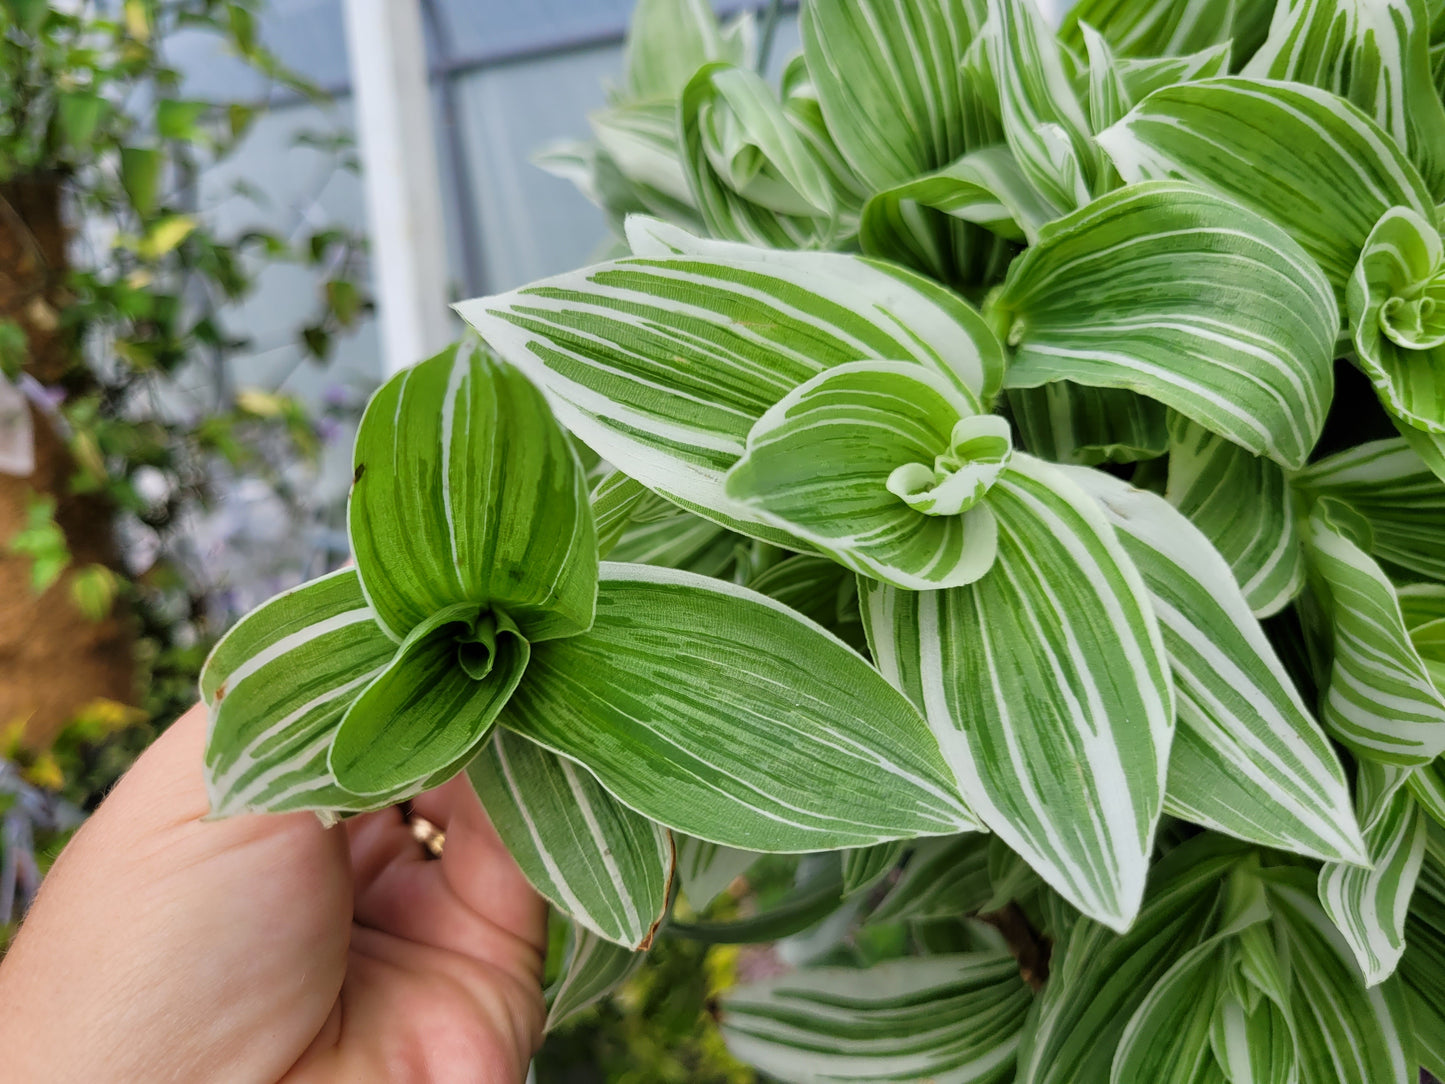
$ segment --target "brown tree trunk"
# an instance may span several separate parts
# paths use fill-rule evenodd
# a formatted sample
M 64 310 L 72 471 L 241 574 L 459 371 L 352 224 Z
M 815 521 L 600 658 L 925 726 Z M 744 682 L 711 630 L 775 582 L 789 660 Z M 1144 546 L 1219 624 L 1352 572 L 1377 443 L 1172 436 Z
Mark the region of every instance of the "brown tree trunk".
M 133 626 L 119 605 L 101 621 L 87 619 L 72 599 L 71 586 L 76 570 L 94 562 L 116 568 L 112 510 L 102 497 L 69 493 L 73 465 L 64 443 L 47 417 L 31 407 L 35 428 L 35 470 L 28 479 L 0 473 L 0 730 L 23 719 L 28 743 L 44 748 L 79 709 L 100 697 L 134 704 L 136 700 Z M 44 384 L 56 384 L 71 370 L 77 346 L 60 325 L 67 266 L 67 234 L 61 212 L 61 177 L 49 175 L 16 179 L 0 184 L 0 319 L 18 322 L 29 342 L 26 371 Z M 31 589 L 31 558 L 10 554 L 5 544 L 25 525 L 30 496 L 37 493 L 57 499 L 55 519 L 65 534 L 73 559 L 71 568 L 41 596 Z

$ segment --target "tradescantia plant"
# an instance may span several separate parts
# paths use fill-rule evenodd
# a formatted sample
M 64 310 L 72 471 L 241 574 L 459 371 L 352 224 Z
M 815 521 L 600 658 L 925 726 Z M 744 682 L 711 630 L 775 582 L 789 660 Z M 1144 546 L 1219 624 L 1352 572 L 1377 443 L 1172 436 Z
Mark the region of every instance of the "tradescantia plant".
M 357 565 L 278 597 L 243 620 L 214 651 L 201 683 L 212 716 L 206 763 L 214 812 L 313 809 L 327 819 L 396 802 L 465 768 L 524 873 L 573 925 L 551 1023 L 606 994 L 658 934 L 715 942 L 778 940 L 798 971 L 728 991 L 719 1014 L 733 1054 L 781 1080 L 1389 1082 L 1445 1070 L 1445 307 L 1439 207 L 1445 200 L 1445 10 L 1424 0 L 1083 0 L 1056 32 L 1026 0 L 804 0 L 801 52 L 774 88 L 755 72 L 750 23 L 719 27 L 700 2 L 643 0 L 630 38 L 626 79 L 596 123 L 598 140 L 545 155 L 615 215 L 627 249 L 600 264 L 456 307 L 477 334 L 384 385 L 359 427 L 349 525 Z M 797 855 L 795 891 L 748 919 L 709 922 L 707 904 L 763 854 Z

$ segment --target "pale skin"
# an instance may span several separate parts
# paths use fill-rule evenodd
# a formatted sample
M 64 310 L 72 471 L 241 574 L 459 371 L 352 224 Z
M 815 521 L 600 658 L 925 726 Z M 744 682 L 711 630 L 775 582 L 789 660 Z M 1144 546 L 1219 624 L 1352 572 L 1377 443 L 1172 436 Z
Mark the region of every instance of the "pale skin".
M 0 969 L 0 1048 L 6 1079 L 63 1082 L 434 1082 L 520 1083 L 541 1036 L 544 1012 L 540 985 L 546 936 L 546 908 L 507 854 L 464 776 L 415 799 L 415 811 L 447 833 L 442 860 L 431 860 L 393 807 L 325 830 L 309 812 L 203 822 L 208 807 L 200 769 L 206 714 L 198 707 L 179 720 L 144 754 L 62 853 Z

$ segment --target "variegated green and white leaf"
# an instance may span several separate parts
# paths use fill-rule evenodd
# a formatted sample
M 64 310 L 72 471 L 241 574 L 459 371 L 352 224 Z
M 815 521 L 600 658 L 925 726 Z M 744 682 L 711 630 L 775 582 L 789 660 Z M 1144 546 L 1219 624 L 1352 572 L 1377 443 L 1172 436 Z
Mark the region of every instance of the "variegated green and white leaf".
M 630 20 L 624 55 L 624 86 L 629 97 L 675 100 L 695 71 L 703 64 L 723 57 L 724 43 L 712 6 L 704 0 L 639 0 Z
M 801 5 L 800 25 L 804 55 L 824 118 L 840 152 L 872 192 L 886 189 L 953 162 L 971 149 L 987 126 L 978 102 L 958 73 L 965 54 L 984 20 L 986 0 L 861 0 L 845 4 L 821 0 L 811 0 Z
M 869 847 L 852 849 L 841 852 L 843 888 L 845 896 L 853 895 L 871 887 L 893 870 L 908 849 L 906 841 L 891 841 Z
M 342 788 L 327 768 L 327 754 L 338 722 L 355 697 L 384 669 L 396 651 L 396 644 L 381 630 L 363 596 L 355 570 L 347 569 L 324 576 L 280 595 L 245 616 L 216 645 L 202 670 L 199 691 L 209 711 L 204 770 L 212 815 L 225 816 L 248 812 L 312 809 L 323 812 L 371 809 L 391 804 L 392 798 L 365 799 Z
M 1262 618 L 1276 613 L 1295 597 L 1304 584 L 1304 555 L 1289 484 L 1284 473 L 1276 463 L 1253 454 L 1176 414 L 1169 421 L 1170 439 L 1166 497 L 1200 529 L 1230 566 L 1254 614 Z
M 1012 450 L 1007 420 L 977 413 L 978 403 L 941 376 L 915 364 L 903 362 L 857 362 L 831 367 L 791 391 L 764 414 L 748 435 L 745 453 L 726 476 L 726 496 L 751 510 L 757 519 L 807 541 L 860 573 L 908 589 L 919 590 L 962 585 L 978 579 L 993 563 L 997 531 L 993 516 L 982 499 L 1009 460 Z
M 1294 487 L 1307 493 L 1329 496 L 1345 502 L 1368 521 L 1370 528 L 1366 549 L 1380 561 L 1411 574 L 1445 582 L 1445 482 L 1436 476 L 1403 438 L 1365 443 L 1317 462 L 1290 479 Z
M 1100 503 L 1149 592 L 1172 670 L 1179 722 L 1171 752 L 1165 806 L 1170 813 L 1247 840 L 1301 854 L 1356 863 L 1366 862 L 1365 848 L 1352 814 L 1349 788 L 1335 752 L 1295 688 L 1240 591 L 1228 566 L 1202 533 L 1163 498 L 1097 471 L 1070 467 L 1069 476 Z
M 417 625 L 382 671 L 356 695 L 337 725 L 326 760 L 333 776 L 346 788 L 364 795 L 415 793 L 458 772 L 487 736 L 500 710 L 521 681 L 532 647 L 504 615 L 477 617 L 476 606 L 465 603 L 443 609 Z
M 1279 871 L 1270 884 L 1269 898 L 1278 936 L 1290 962 L 1290 1007 L 1295 1026 L 1300 1067 L 1300 1084 L 1332 1084 L 1355 1080 L 1383 1084 L 1413 1084 L 1415 1069 L 1408 1056 L 1408 1015 L 1397 979 L 1367 989 L 1345 941 L 1316 901 L 1312 874 L 1304 870 Z
M 1049 227 L 1039 242 L 1017 259 L 992 307 L 992 318 L 1016 352 L 1006 375 L 1009 388 L 1035 387 L 1056 380 L 1132 390 L 1155 399 L 1251 451 L 1293 468 L 1301 467 L 1320 433 L 1333 385 L 1332 359 L 1339 315 L 1327 281 L 1298 245 L 1279 229 L 1236 203 L 1181 183 L 1159 181 L 1130 186 L 1103 197 Z
M 1445 110 L 1433 83 L 1429 51 L 1430 15 L 1426 0 L 1285 0 L 1277 5 L 1267 39 L 1242 71 L 1245 75 L 1304 83 L 1335 92 L 1371 116 L 1398 146 L 1408 151 L 1437 198 L 1445 194 Z
M 971 834 L 922 840 L 916 845 L 896 882 L 867 919 L 873 923 L 951 918 L 979 910 L 990 899 L 992 888 L 989 870 L 990 836 Z
M 793 1084 L 831 1084 L 835 1082 L 925 1080 L 942 1084 L 979 1084 L 1011 1080 L 1019 1030 L 1032 1000 L 1013 959 L 1007 952 L 897 959 L 864 969 L 816 968 L 731 989 L 722 997 L 722 1030 L 730 1052 L 737 1059 Z
M 1264 5 L 1239 4 L 1236 0 L 1082 0 L 1070 6 L 1059 34 L 1067 45 L 1079 52 L 1084 51 L 1083 28 L 1088 25 L 1101 32 L 1114 50 L 1126 57 L 1176 57 L 1219 45 L 1227 45 L 1232 37 L 1244 35 L 1240 45 L 1241 55 L 1263 38 L 1268 19 L 1268 12 L 1258 27 L 1239 9 Z
M 1430 827 L 1425 858 L 1406 927 L 1407 948 L 1400 962 L 1399 977 L 1409 1009 L 1413 1026 L 1415 1055 L 1420 1064 L 1437 1077 L 1445 1073 L 1445 837 L 1437 825 Z
M 501 297 L 462 302 L 457 310 L 501 352 L 547 389 L 560 417 L 579 438 L 628 475 L 686 508 L 755 536 L 799 549 L 799 544 L 775 529 L 748 522 L 748 513 L 723 492 L 723 475 L 743 453 L 748 432 L 767 409 L 802 382 L 839 363 L 868 359 L 911 360 L 945 375 L 961 389 L 986 400 L 996 393 L 1002 374 L 1002 352 L 977 313 L 946 289 L 901 268 L 843 254 L 783 252 L 688 238 L 693 254 L 614 261 L 535 284 Z M 651 252 L 687 234 L 654 232 L 645 240 Z
M 1364 868 L 1327 861 L 1320 873 L 1319 897 L 1324 909 L 1348 942 L 1368 986 L 1375 986 L 1393 974 L 1403 952 L 1406 916 L 1424 855 L 1427 820 L 1408 787 L 1370 788 L 1360 786 L 1362 803 L 1373 789 L 1380 798 L 1359 810 L 1370 864 Z M 1367 763 L 1361 767 L 1362 773 L 1382 770 Z
M 619 471 L 614 470 L 605 476 L 593 490 L 590 499 L 598 543 L 599 556 L 606 559 L 639 512 L 659 500 L 639 483 Z
M 504 725 L 584 765 L 621 801 L 649 818 L 702 839 L 756 851 L 792 852 L 861 846 L 889 839 L 956 832 L 976 825 L 925 722 L 864 660 L 822 629 L 761 594 L 700 576 L 646 566 L 607 564 L 597 621 L 587 634 L 535 646 L 528 677 L 504 711 Z
M 1419 429 L 1398 419 L 1392 419 L 1399 433 L 1433 473 L 1445 482 L 1445 432 L 1434 433 Z
M 574 633 L 590 625 L 596 590 L 597 546 L 584 475 L 571 446 L 537 389 L 471 337 L 390 380 L 373 396 L 359 425 L 354 454 L 355 479 L 348 508 L 348 530 L 363 588 L 382 625 L 398 641 L 439 611 L 461 603 L 502 611 L 533 641 Z
M 1288 1001 L 1281 1002 L 1268 995 L 1241 998 L 1236 991 L 1226 987 L 1216 1004 L 1210 1032 L 1211 1047 L 1220 1070 L 1229 1084 L 1299 1084 L 1299 1063 L 1291 1015 L 1287 1010 Z
M 1157 90 L 1176 84 L 1220 77 L 1229 74 L 1233 43 L 1226 41 L 1187 55 L 1170 57 L 1119 57 L 1116 62 L 1122 79 L 1131 101 L 1137 103 Z
M 674 863 L 673 844 L 666 830 L 618 803 L 585 769 L 505 730 L 498 730 L 467 769 L 495 830 L 534 888 L 569 918 L 604 938 L 631 950 L 647 949 L 666 910 Z
M 832 632 L 860 652 L 866 651 L 855 577 L 830 559 L 803 554 L 789 557 L 769 567 L 747 581 L 745 585 L 773 598 Z
M 1142 1081 L 1199 1082 L 1224 1079 L 1224 1072 L 1216 1065 L 1211 1039 L 1215 1008 L 1223 992 L 1225 964 L 1230 960 L 1216 936 L 1183 953 L 1148 992 L 1130 1018 L 1120 1038 L 1109 1077 L 1111 1084 L 1135 1084 Z
M 544 1031 L 551 1032 L 570 1018 L 608 995 L 628 978 L 641 964 L 646 956 L 605 940 L 588 930 L 574 927 L 571 933 L 566 969 L 560 981 L 546 992 L 548 1008 Z
M 1365 758 L 1408 766 L 1426 765 L 1445 751 L 1445 696 L 1432 682 L 1424 662 L 1409 638 L 1394 587 L 1374 560 L 1318 509 L 1310 515 L 1306 529 L 1312 589 L 1324 606 L 1330 623 L 1333 655 L 1321 719 L 1337 738 Z
M 1445 435 L 1445 247 L 1433 217 L 1420 215 L 1408 208 L 1393 208 L 1383 215 L 1370 234 L 1348 286 L 1346 300 L 1358 365 L 1370 380 L 1388 413 L 1406 426 Z
M 1059 469 L 1028 456 L 1016 455 L 987 498 L 999 524 L 998 558 L 987 576 L 967 587 L 913 594 L 873 583 L 859 584 L 869 642 L 879 670 L 923 709 L 971 804 L 985 823 L 1079 910 L 1116 929 L 1127 929 L 1139 904 L 1162 799 L 1174 717 L 1173 691 L 1162 641 L 1146 588 L 1095 500 Z
M 1050 462 L 1095 466 L 1107 462 L 1130 462 L 1162 456 L 1168 449 L 1167 409 L 1158 402 L 1124 389 L 1092 387 L 1060 380 L 1034 388 L 1014 388 L 1007 393 L 1008 408 L 1025 449 Z
M 589 115 L 589 120 L 599 148 L 595 184 L 605 192 L 608 180 L 606 170 L 613 170 L 633 201 L 641 204 L 637 209 L 664 216 L 671 221 L 693 222 L 697 216 L 682 159 L 676 120 L 676 100 L 668 99 L 660 101 L 639 101 L 616 105 Z
M 696 911 L 702 911 L 736 879 L 746 873 L 759 857 L 758 853 L 723 846 L 674 832 L 676 851 L 676 875 L 682 891 L 691 907 Z
M 1433 202 L 1425 184 L 1400 147 L 1366 115 L 1331 92 L 1292 83 L 1226 78 L 1171 86 L 1149 95 L 1125 118 L 1097 138 L 1127 182 L 1179 177 L 1243 204 L 1285 230 L 1318 262 L 1340 300 L 1371 229 L 1388 207 L 1405 206 L 1432 218 Z M 1270 184 L 1256 183 L 1263 173 L 1271 178 Z

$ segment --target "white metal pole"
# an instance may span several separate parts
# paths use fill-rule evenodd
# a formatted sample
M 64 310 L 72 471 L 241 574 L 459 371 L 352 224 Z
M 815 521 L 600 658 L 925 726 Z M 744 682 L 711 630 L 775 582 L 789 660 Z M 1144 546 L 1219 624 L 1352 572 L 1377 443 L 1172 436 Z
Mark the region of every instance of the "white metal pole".
M 383 370 L 388 376 L 437 352 L 453 338 L 446 296 L 447 261 L 420 0 L 346 0 L 346 32 L 367 209 L 373 287 L 377 303 Z

